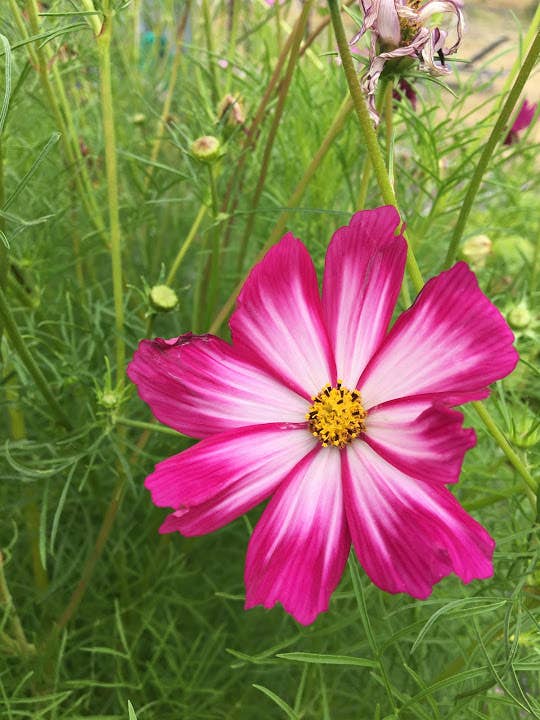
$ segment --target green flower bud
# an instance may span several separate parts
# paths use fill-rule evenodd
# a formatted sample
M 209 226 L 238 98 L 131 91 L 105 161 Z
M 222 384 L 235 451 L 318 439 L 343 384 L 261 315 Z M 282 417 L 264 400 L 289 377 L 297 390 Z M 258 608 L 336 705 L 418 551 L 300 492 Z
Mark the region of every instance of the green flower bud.
M 508 322 L 511 327 L 516 330 L 522 330 L 526 328 L 531 324 L 533 317 L 527 306 L 523 303 L 520 303 L 509 310 L 507 317 Z
M 219 158 L 221 151 L 221 145 L 219 139 L 213 136 L 203 136 L 196 139 L 191 145 L 191 152 L 194 157 L 201 162 L 206 163 L 213 163 Z
M 118 393 L 112 390 L 106 390 L 98 393 L 98 401 L 101 406 L 108 410 L 112 410 L 116 408 L 120 403 L 121 399 Z
M 146 115 L 142 113 L 135 113 L 132 117 L 131 119 L 133 124 L 137 125 L 141 125 L 145 123 L 146 121 Z
M 168 312 L 174 310 L 177 306 L 179 301 L 176 292 L 166 285 L 160 284 L 162 285 L 156 285 L 151 288 L 149 294 L 149 300 L 154 309 L 161 312 Z

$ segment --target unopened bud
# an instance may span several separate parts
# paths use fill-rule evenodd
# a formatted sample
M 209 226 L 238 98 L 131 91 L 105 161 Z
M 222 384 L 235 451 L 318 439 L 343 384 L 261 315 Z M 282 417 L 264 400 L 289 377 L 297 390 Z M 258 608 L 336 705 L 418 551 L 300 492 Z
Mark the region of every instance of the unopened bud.
M 149 293 L 149 299 L 153 308 L 161 312 L 169 312 L 175 309 L 178 304 L 178 297 L 174 290 L 167 286 L 168 285 L 156 285 L 152 287 Z
M 218 107 L 218 118 L 221 122 L 223 120 L 230 126 L 242 126 L 245 122 L 245 114 L 243 106 L 239 97 L 236 97 L 228 93 L 221 101 Z
M 201 162 L 206 163 L 212 163 L 219 158 L 221 147 L 220 141 L 215 136 L 202 136 L 195 140 L 191 145 L 191 152 L 194 157 Z
M 143 113 L 135 113 L 132 117 L 131 119 L 133 124 L 136 125 L 141 125 L 145 123 L 146 119 L 146 115 Z
M 487 258 L 492 252 L 492 243 L 490 239 L 487 235 L 477 235 L 466 240 L 462 247 L 462 253 L 465 259 L 473 269 L 481 269 L 485 266 Z
M 520 303 L 515 306 L 508 312 L 507 317 L 508 322 L 511 327 L 516 330 L 522 330 L 528 327 L 531 323 L 533 319 L 532 314 L 524 303 Z
M 112 410 L 116 408 L 120 403 L 120 397 L 116 391 L 108 390 L 98 393 L 98 401 L 101 406 L 108 410 Z

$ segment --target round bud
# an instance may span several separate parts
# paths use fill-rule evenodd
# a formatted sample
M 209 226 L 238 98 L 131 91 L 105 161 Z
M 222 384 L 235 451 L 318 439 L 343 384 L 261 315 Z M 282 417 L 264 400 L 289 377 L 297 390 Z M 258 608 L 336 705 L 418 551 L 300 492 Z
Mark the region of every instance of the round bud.
M 219 158 L 221 149 L 220 141 L 215 136 L 203 136 L 196 139 L 191 145 L 191 152 L 194 157 L 201 162 L 206 163 L 212 163 Z
M 168 312 L 174 310 L 178 304 L 178 297 L 174 290 L 166 285 L 154 285 L 149 292 L 149 300 L 154 309 L 163 312 Z
M 528 327 L 531 323 L 533 319 L 532 314 L 524 303 L 520 303 L 509 310 L 507 317 L 508 322 L 511 327 L 516 330 L 522 330 Z

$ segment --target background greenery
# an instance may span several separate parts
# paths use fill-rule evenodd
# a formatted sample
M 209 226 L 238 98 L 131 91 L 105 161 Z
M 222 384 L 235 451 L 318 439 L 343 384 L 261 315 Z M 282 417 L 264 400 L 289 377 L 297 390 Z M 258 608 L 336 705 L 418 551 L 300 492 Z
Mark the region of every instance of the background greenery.
M 164 511 L 154 508 L 142 482 L 157 461 L 188 446 L 188 438 L 162 432 L 125 378 L 117 347 L 124 341 L 128 360 L 141 337 L 217 329 L 215 319 L 261 249 L 288 228 L 308 245 L 320 270 L 331 233 L 357 209 L 366 153 L 354 114 L 347 106 L 342 125 L 318 163 L 318 153 L 347 93 L 324 3 L 312 5 L 298 40 L 314 42 L 288 55 L 265 104 L 260 104 L 301 7 L 292 0 L 272 8 L 264 2 L 97 3 L 93 15 L 89 2 L 9 0 L 0 9 L 4 95 L 0 175 L 1 282 L 23 346 L 44 376 L 52 399 L 47 400 L 12 337 L 4 330 L 2 345 L 0 486 L 2 569 L 0 588 L 0 717 L 10 719 L 137 718 L 141 719 L 353 718 L 447 719 L 540 717 L 538 672 L 540 668 L 538 540 L 534 498 L 470 409 L 465 408 L 467 423 L 477 427 L 478 446 L 468 454 L 456 495 L 497 540 L 494 579 L 464 586 L 455 578 L 444 579 L 424 603 L 378 591 L 353 558 L 328 612 L 304 629 L 281 609 L 243 611 L 243 564 L 249 533 L 261 509 L 206 538 L 157 535 Z M 470 177 L 507 92 L 506 76 L 494 77 L 492 52 L 473 64 L 453 63 L 450 90 L 411 73 L 419 107 L 395 100 L 392 127 L 382 124 L 379 135 L 422 272 L 427 278 L 440 271 Z M 483 289 L 514 322 L 522 361 L 514 374 L 494 389 L 488 408 L 530 472 L 537 468 L 539 384 L 537 326 L 540 225 L 538 147 L 525 132 L 518 145 L 496 147 L 460 245 L 477 271 Z M 117 158 L 123 323 L 119 326 L 113 281 L 120 267 L 114 260 L 114 177 L 105 173 L 111 156 L 104 131 L 108 111 L 114 112 L 113 155 Z M 170 282 L 180 301 L 173 313 L 156 313 L 148 301 L 149 288 L 166 280 L 181 249 L 181 262 Z M 191 141 L 208 133 L 221 139 L 223 157 L 209 168 L 190 152 Z M 91 27 L 109 17 L 112 104 L 103 93 L 108 47 Z M 220 119 L 219 102 L 229 92 L 243 109 L 246 122 L 234 125 L 232 109 Z M 487 234 L 492 247 L 482 259 L 470 255 L 470 239 Z M 370 180 L 362 208 L 382 204 L 376 183 Z M 352 35 L 360 13 L 355 3 L 346 22 Z M 316 157 L 304 192 L 295 192 Z M 534 18 L 522 15 L 524 34 Z

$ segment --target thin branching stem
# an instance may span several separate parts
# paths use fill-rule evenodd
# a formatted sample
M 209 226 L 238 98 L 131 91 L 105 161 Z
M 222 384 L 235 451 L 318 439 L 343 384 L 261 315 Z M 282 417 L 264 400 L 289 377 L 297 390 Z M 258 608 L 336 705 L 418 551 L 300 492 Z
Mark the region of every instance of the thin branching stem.
M 308 166 L 290 198 L 286 203 L 287 209 L 281 213 L 268 239 L 257 255 L 255 262 L 260 261 L 269 248 L 279 240 L 283 233 L 292 210 L 298 206 L 311 180 L 342 129 L 352 109 L 352 101 L 348 96 L 342 103 L 318 150 Z M 217 333 L 230 313 L 247 276 L 246 273 L 235 287 L 233 291 L 210 326 L 209 333 Z
M 455 259 L 457 249 L 479 189 L 493 153 L 497 144 L 507 130 L 507 123 L 529 76 L 535 65 L 540 54 L 540 32 L 537 32 L 521 68 L 510 91 L 493 128 L 483 147 L 481 155 L 472 177 L 463 201 L 458 219 L 455 226 L 444 263 L 444 267 L 449 267 Z
M 110 53 L 113 25 L 113 12 L 108 0 L 104 5 L 104 14 L 103 25 L 97 39 L 99 62 L 101 104 L 106 166 L 107 190 L 110 230 L 110 245 L 115 315 L 116 347 L 116 380 L 119 387 L 124 383 L 125 361 L 123 286 L 123 278 L 121 244 L 121 234 L 119 210 L 116 146 L 111 71 L 111 57 Z
M 250 212 L 240 244 L 237 266 L 240 272 L 245 258 L 250 237 L 254 228 L 256 213 L 266 181 L 273 147 L 281 121 L 293 75 L 299 57 L 298 52 L 313 0 L 309 0 L 303 4 L 302 11 L 296 24 L 288 64 L 281 84 L 276 107 L 271 127 L 266 142 L 261 162 L 256 185 L 250 204 Z
M 12 346 L 29 373 L 48 404 L 57 420 L 67 429 L 71 429 L 71 423 L 52 391 L 49 384 L 35 360 L 24 339 L 20 333 L 4 293 L 0 287 L 0 323 L 4 328 L 7 336 Z

